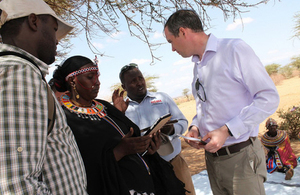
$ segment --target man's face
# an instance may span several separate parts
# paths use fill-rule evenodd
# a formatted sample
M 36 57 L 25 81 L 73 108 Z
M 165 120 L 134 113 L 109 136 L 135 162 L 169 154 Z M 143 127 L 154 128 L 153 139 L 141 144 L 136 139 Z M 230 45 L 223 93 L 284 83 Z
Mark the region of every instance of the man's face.
M 56 46 L 58 43 L 57 39 L 56 38 L 56 31 L 58 30 L 58 26 L 57 22 L 55 18 L 51 16 L 45 16 L 48 17 L 46 23 L 45 21 L 41 21 L 41 32 L 40 30 L 41 35 L 39 40 L 38 53 L 38 58 L 44 62 L 49 65 L 55 61 L 56 51 Z
M 147 90 L 145 80 L 142 74 L 139 69 L 135 68 L 133 69 L 128 71 L 124 73 L 124 82 L 122 85 L 122 86 L 127 92 L 128 97 L 129 97 L 133 100 L 137 101 L 138 102 L 142 101 L 145 96 L 147 92 Z
M 172 48 L 172 51 L 176 51 L 177 53 L 183 57 L 189 57 L 193 55 L 188 52 L 188 49 L 190 49 L 188 45 L 187 39 L 186 38 L 186 34 L 184 34 L 181 30 L 179 33 L 177 37 L 172 34 L 168 29 L 168 27 L 167 26 L 164 30 L 167 41 L 171 44 Z

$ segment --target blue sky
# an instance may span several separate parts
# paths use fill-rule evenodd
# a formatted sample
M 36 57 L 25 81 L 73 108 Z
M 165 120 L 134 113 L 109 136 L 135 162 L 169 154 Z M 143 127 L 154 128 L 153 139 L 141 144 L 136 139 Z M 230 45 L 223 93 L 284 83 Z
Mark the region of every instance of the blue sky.
M 183 89 L 188 88 L 191 90 L 192 73 L 193 65 L 190 58 L 183 58 L 175 52 L 171 52 L 171 46 L 166 40 L 163 35 L 163 25 L 153 25 L 156 32 L 150 35 L 149 40 L 153 43 L 165 43 L 155 50 L 154 54 L 160 57 L 161 61 L 156 61 L 155 65 L 150 65 L 151 60 L 151 56 L 147 45 L 136 38 L 130 36 L 129 32 L 126 28 L 126 25 L 120 26 L 121 32 L 110 37 L 104 35 L 97 39 L 93 39 L 92 41 L 99 51 L 110 57 L 102 57 L 98 56 L 99 62 L 101 87 L 97 98 L 109 100 L 111 94 L 110 87 L 115 84 L 120 82 L 118 76 L 121 67 L 132 62 L 137 63 L 141 71 L 146 75 L 155 75 L 160 77 L 155 82 L 158 91 L 165 92 L 174 98 L 182 95 Z M 204 32 L 211 33 L 220 38 L 241 38 L 252 47 L 265 66 L 274 63 L 279 64 L 283 66 L 289 63 L 291 57 L 300 55 L 300 40 L 291 37 L 296 33 L 294 32 L 295 20 L 294 15 L 300 12 L 300 0 L 279 1 L 271 1 L 267 4 L 260 5 L 255 8 L 249 8 L 247 12 L 242 14 L 243 26 L 239 17 L 234 21 L 230 17 L 226 22 L 220 10 L 213 9 L 208 12 L 212 20 L 210 28 Z M 73 47 L 67 57 L 75 55 L 82 55 L 93 59 L 95 55 L 90 51 L 83 35 L 71 40 Z M 48 81 L 51 77 L 55 68 L 53 64 L 49 69 L 49 75 L 45 76 Z M 57 60 L 54 64 L 58 64 L 61 62 Z

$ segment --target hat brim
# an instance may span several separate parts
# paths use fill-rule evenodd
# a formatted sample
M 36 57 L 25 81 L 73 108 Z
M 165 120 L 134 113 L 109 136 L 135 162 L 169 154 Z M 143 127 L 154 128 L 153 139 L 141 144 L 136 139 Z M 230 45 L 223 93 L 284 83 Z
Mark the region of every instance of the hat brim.
M 53 17 L 57 19 L 58 27 L 58 29 L 56 33 L 56 37 L 59 42 L 62 38 L 63 38 L 70 32 L 72 31 L 74 27 L 61 19 L 55 15 L 51 14 Z

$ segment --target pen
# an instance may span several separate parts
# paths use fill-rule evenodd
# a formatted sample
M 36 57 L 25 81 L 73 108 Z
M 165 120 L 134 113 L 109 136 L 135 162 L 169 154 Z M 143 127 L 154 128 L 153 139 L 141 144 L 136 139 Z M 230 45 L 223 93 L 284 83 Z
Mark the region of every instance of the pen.
M 144 156 L 148 151 L 149 150 L 145 150 L 142 154 L 141 156 Z

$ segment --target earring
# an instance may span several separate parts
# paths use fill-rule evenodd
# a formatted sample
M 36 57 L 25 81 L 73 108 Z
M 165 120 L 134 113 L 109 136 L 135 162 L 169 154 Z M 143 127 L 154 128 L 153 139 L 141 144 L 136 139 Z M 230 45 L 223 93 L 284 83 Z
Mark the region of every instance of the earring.
M 77 91 L 75 83 L 72 83 L 74 91 L 75 91 L 76 95 L 75 94 L 76 99 L 79 99 L 80 97 L 78 92 Z

